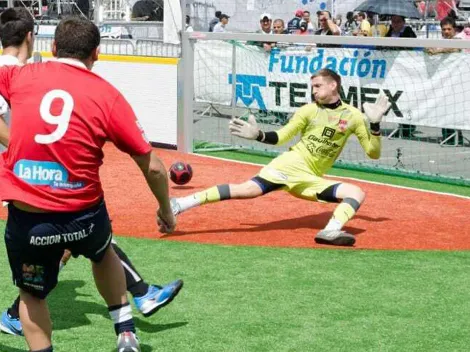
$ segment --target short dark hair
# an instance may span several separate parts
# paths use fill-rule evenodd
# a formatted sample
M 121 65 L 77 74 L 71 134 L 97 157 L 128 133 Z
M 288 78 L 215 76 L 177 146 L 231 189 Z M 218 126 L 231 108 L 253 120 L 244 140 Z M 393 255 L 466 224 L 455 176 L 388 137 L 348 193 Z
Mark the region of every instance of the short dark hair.
M 29 32 L 34 33 L 34 21 L 30 13 L 23 7 L 19 8 L 9 8 L 0 14 L 0 29 L 1 43 L 4 48 L 12 46 L 17 47 L 23 43 Z
M 215 13 L 215 17 L 220 18 L 220 17 L 222 14 L 222 12 L 220 11 L 216 11 Z
M 322 77 L 327 78 L 336 82 L 337 86 L 337 90 L 339 94 L 341 87 L 341 76 L 331 69 L 323 68 L 316 72 L 311 76 L 311 80 L 317 77 Z
M 445 25 L 450 25 L 454 28 L 456 28 L 457 27 L 455 19 L 451 17 L 446 17 L 440 21 L 440 26 L 443 27 Z
M 230 17 L 229 16 L 225 14 L 221 14 L 219 18 L 220 20 L 224 18 L 229 19 Z
M 89 58 L 92 53 L 100 44 L 100 33 L 98 27 L 91 21 L 85 18 L 76 16 L 72 16 L 64 19 L 59 23 L 55 31 L 55 41 L 58 58 L 72 58 L 82 60 Z
M 310 11 L 306 10 L 303 11 L 304 14 L 307 13 L 310 15 Z

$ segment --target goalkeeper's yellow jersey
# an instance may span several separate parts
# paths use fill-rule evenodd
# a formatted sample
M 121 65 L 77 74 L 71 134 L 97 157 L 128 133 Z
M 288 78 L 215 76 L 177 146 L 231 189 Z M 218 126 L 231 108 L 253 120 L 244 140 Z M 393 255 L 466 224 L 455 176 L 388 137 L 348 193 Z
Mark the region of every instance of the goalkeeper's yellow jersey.
M 364 150 L 369 157 L 373 159 L 379 159 L 381 150 L 381 140 L 380 136 L 371 135 L 364 115 L 357 109 L 343 102 L 340 106 L 335 109 L 330 109 L 314 103 L 306 105 L 298 109 L 294 115 L 285 126 L 277 131 L 279 139 L 277 144 L 280 145 L 286 143 L 301 132 L 301 140 L 291 148 L 302 156 L 315 175 L 322 176 L 330 169 L 342 150 L 351 134 L 355 134 Z

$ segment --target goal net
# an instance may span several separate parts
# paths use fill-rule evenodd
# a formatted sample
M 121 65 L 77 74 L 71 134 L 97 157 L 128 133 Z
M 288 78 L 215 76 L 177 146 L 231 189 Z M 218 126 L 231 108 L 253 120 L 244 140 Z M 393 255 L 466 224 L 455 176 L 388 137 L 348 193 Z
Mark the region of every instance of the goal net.
M 407 176 L 460 184 L 470 184 L 470 53 L 470 41 L 458 40 L 438 40 L 367 38 L 321 36 L 308 36 L 213 33 L 185 33 L 183 43 L 185 120 L 187 127 L 185 133 L 191 140 L 189 149 L 195 152 L 207 152 L 225 150 L 239 150 L 251 153 L 275 155 L 288 149 L 298 138 L 283 146 L 272 146 L 231 136 L 228 128 L 229 118 L 246 118 L 250 114 L 254 114 L 260 127 L 264 131 L 277 130 L 286 124 L 298 108 L 311 102 L 310 76 L 321 68 L 331 68 L 342 77 L 341 97 L 343 101 L 360 109 L 365 102 L 373 102 L 380 93 L 387 95 L 392 105 L 382 124 L 382 154 L 379 160 L 368 159 L 355 136 L 350 138 L 335 166 L 392 174 L 403 174 Z

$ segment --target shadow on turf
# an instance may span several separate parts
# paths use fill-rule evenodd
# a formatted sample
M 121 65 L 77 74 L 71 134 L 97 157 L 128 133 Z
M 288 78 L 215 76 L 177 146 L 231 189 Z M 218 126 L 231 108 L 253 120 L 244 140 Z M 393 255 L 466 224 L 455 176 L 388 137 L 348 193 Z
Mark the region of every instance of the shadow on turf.
M 100 315 L 108 319 L 109 315 L 104 303 L 89 302 L 86 299 L 93 296 L 91 295 L 78 292 L 77 290 L 85 286 L 86 282 L 82 280 L 61 280 L 48 298 L 48 304 L 50 308 L 51 316 L 54 325 L 53 330 L 66 330 L 72 328 L 91 324 L 91 322 L 86 315 L 91 314 Z
M 25 350 L 6 346 L 0 343 L 0 351 L 3 352 L 25 352 Z M 152 350 L 147 350 L 150 351 Z
M 155 333 L 171 329 L 182 327 L 188 324 L 188 322 L 177 322 L 166 324 L 156 324 L 140 318 L 134 318 L 134 319 L 137 329 L 144 332 L 151 333 Z
M 176 231 L 170 235 L 166 235 L 165 238 L 176 237 L 186 235 L 224 233 L 228 232 L 237 233 L 245 233 L 266 231 L 273 230 L 288 230 L 303 229 L 322 230 L 332 216 L 332 212 L 323 212 L 317 214 L 309 215 L 297 218 L 284 219 L 261 224 L 257 223 L 246 223 L 240 222 L 239 226 L 251 226 L 251 228 L 241 227 L 232 228 L 214 229 L 209 228 L 201 230 L 181 231 Z M 369 222 L 381 222 L 389 220 L 391 218 L 383 217 L 372 217 L 358 214 L 353 218 L 360 219 Z M 344 230 L 354 235 L 358 235 L 364 232 L 366 230 L 349 226 L 345 226 Z
M 54 330 L 66 330 L 71 328 L 83 326 L 92 324 L 87 316 L 88 314 L 100 315 L 109 320 L 109 314 L 104 302 L 100 301 L 99 303 L 91 302 L 86 300 L 87 297 L 92 297 L 92 295 L 80 293 L 76 290 L 86 285 L 86 282 L 82 280 L 64 280 L 59 282 L 58 286 L 53 292 L 48 299 L 52 320 L 54 324 Z M 153 333 L 180 327 L 189 324 L 186 322 L 178 322 L 167 324 L 155 324 L 149 321 L 145 321 L 135 317 L 136 327 L 145 332 Z M 1 348 L 0 352 L 4 352 Z

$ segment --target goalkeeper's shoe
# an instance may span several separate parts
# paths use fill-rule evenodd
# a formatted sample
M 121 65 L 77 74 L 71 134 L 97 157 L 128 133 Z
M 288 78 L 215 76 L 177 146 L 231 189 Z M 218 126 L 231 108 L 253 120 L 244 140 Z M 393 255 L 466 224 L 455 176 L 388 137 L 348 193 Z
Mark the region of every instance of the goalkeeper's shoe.
M 176 280 L 167 285 L 163 287 L 154 285 L 150 285 L 148 291 L 144 296 L 140 297 L 134 297 L 134 302 L 136 306 L 139 310 L 145 317 L 149 317 L 155 313 L 160 309 L 167 305 L 176 297 L 183 286 L 183 280 Z
M 183 212 L 181 205 L 178 202 L 177 198 L 171 198 L 170 201 L 170 205 L 174 216 L 176 216 Z
M 340 246 L 353 246 L 356 240 L 354 236 L 344 231 L 340 230 L 321 230 L 315 237 L 315 242 L 321 244 L 333 245 Z
M 7 311 L 5 311 L 2 313 L 0 325 L 0 330 L 5 333 L 17 336 L 23 336 L 23 332 L 22 325 L 19 319 L 20 318 L 14 318 L 9 315 Z
M 119 334 L 117 340 L 117 352 L 141 352 L 140 345 L 138 339 L 134 333 L 129 331 L 127 331 Z

